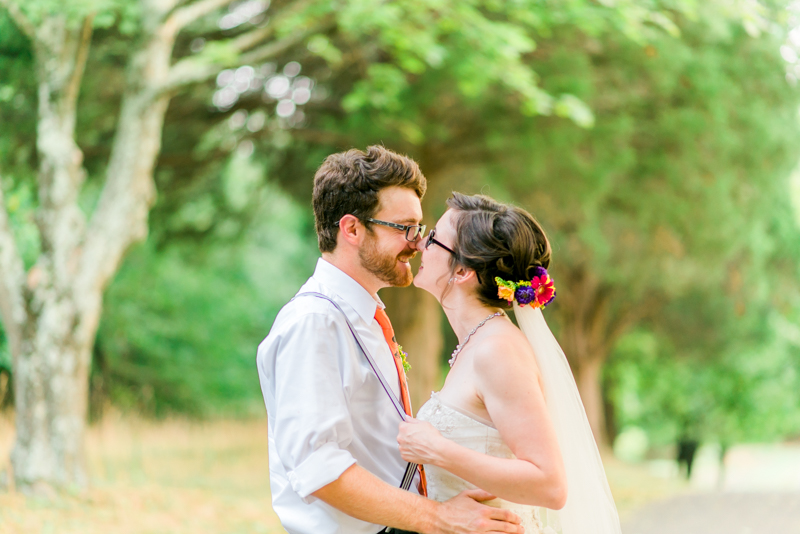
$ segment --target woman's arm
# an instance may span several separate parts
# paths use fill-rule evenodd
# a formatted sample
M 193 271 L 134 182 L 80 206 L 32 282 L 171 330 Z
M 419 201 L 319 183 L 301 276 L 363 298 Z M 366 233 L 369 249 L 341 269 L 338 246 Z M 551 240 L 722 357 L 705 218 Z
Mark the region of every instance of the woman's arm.
M 503 459 L 476 452 L 444 438 L 428 423 L 413 420 L 402 425 L 398 440 L 403 458 L 407 461 L 435 465 L 448 471 L 480 488 L 508 501 L 559 509 L 565 504 L 567 492 L 566 477 L 558 444 L 538 378 L 539 374 L 534 355 L 527 341 L 520 333 L 520 337 L 515 336 L 486 338 L 474 351 L 472 361 L 475 386 L 495 426 L 516 457 L 515 459 Z

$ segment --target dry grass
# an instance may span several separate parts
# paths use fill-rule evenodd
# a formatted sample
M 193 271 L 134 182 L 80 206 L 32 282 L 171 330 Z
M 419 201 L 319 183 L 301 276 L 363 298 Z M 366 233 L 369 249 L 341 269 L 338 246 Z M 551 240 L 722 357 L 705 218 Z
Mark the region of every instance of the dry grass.
M 284 532 L 270 505 L 267 450 L 267 426 L 265 420 L 237 422 L 225 421 L 194 423 L 178 420 L 159 423 L 108 415 L 102 423 L 91 427 L 87 437 L 87 455 L 91 486 L 86 493 L 47 500 L 25 497 L 18 493 L 0 493 L 0 534 L 203 534 L 275 534 Z M 644 468 L 609 459 L 606 463 L 607 472 L 622 518 L 643 504 L 683 491 L 686 486 L 676 481 L 655 478 Z M 9 420 L 0 418 L 0 468 L 5 466 L 13 437 L 13 426 Z
M 111 416 L 89 430 L 87 438 L 87 456 L 92 488 L 83 494 L 46 500 L 25 497 L 17 493 L 0 493 L 0 534 L 52 533 L 57 534 L 164 534 L 203 533 L 248 534 L 252 533 L 275 534 L 284 532 L 270 505 L 267 450 L 267 429 L 265 420 L 244 422 L 221 421 L 207 424 L 173 421 L 158 423 Z M 0 461 L 7 462 L 13 432 L 10 421 L 0 419 Z

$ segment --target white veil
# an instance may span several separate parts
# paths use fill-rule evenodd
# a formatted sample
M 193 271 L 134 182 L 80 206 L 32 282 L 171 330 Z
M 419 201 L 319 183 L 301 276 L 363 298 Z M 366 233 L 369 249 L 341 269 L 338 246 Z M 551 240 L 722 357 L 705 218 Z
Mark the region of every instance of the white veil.
M 615 504 L 607 480 L 601 458 L 572 373 L 564 353 L 549 328 L 540 309 L 529 306 L 520 307 L 515 301 L 514 309 L 518 324 L 533 348 L 542 376 L 549 413 L 554 426 L 564 461 L 568 486 L 567 504 L 559 511 L 548 510 L 548 520 L 556 515 L 562 534 L 622 534 Z

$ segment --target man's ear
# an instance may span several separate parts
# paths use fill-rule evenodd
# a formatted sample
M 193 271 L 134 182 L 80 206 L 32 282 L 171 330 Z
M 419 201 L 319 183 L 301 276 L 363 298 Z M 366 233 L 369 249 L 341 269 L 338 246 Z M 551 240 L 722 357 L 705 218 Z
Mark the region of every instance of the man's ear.
M 342 217 L 339 221 L 339 232 L 342 239 L 354 246 L 358 246 L 365 229 L 359 219 L 353 215 L 347 214 Z

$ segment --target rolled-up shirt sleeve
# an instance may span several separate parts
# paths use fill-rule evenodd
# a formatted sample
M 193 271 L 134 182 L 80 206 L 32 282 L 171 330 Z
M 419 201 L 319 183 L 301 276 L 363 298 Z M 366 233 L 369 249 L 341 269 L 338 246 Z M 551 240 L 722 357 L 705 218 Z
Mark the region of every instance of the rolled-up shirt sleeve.
M 349 363 L 354 351 L 341 349 L 349 346 L 349 331 L 333 319 L 337 311 L 332 309 L 330 313 L 308 312 L 297 317 L 282 329 L 274 349 L 272 365 L 276 413 L 271 413 L 274 441 L 278 455 L 293 489 L 306 503 L 314 501 L 312 493 L 339 478 L 344 471 L 357 461 L 346 448 L 353 438 L 353 427 L 348 403 L 345 373 L 353 371 Z

